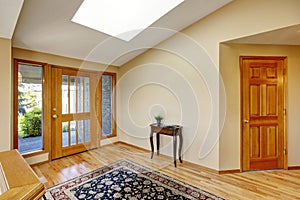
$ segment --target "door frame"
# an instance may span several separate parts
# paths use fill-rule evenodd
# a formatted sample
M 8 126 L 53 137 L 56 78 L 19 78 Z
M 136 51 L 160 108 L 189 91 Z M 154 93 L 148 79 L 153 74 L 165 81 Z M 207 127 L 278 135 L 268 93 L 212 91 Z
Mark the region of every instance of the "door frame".
M 18 147 L 18 64 L 21 63 L 31 65 L 41 66 L 43 69 L 43 80 L 42 78 L 43 84 L 43 113 L 42 117 L 43 123 L 42 121 L 43 127 L 43 149 L 38 151 L 30 152 L 22 154 L 23 158 L 28 158 L 33 156 L 40 155 L 47 153 L 50 151 L 49 143 L 50 139 L 50 134 L 49 111 L 49 97 L 48 99 L 49 93 L 49 89 L 50 89 L 48 81 L 49 79 L 46 77 L 49 73 L 49 66 L 47 63 L 28 60 L 16 58 L 14 58 L 13 75 L 13 118 L 13 137 L 12 135 L 13 141 L 13 147 L 16 148 Z
M 243 60 L 247 59 L 258 60 L 282 60 L 284 64 L 283 69 L 284 70 L 283 75 L 283 85 L 284 101 L 283 105 L 284 109 L 284 123 L 283 121 L 284 126 L 283 131 L 284 129 L 284 152 L 283 154 L 284 158 L 283 165 L 284 165 L 283 169 L 287 170 L 288 168 L 288 133 L 287 129 L 288 121 L 288 117 L 287 113 L 288 107 L 288 99 L 287 88 L 288 84 L 287 63 L 287 56 L 240 56 L 239 61 L 240 61 L 239 66 L 240 64 L 240 171 L 243 172 L 243 138 L 244 120 L 243 115 L 244 117 L 243 108 L 243 77 L 242 79 L 243 73 Z

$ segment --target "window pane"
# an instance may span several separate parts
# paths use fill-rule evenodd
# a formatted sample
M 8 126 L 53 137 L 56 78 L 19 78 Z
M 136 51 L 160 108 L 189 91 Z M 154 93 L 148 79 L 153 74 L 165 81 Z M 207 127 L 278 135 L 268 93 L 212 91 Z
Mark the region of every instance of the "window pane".
M 89 77 L 84 77 L 84 112 L 90 112 L 90 81 Z
M 81 120 L 77 122 L 78 124 L 78 144 L 84 143 L 83 142 L 83 128 L 84 124 L 83 126 L 83 120 Z
M 84 124 L 85 138 L 85 142 L 90 142 L 90 120 L 84 120 Z
M 69 145 L 69 122 L 62 122 L 62 147 L 70 146 Z
M 70 131 L 71 139 L 70 137 L 71 141 L 71 145 L 76 145 L 76 121 L 71 121 L 70 124 Z
M 105 136 L 112 134 L 112 76 L 110 75 L 102 75 L 102 135 Z
M 70 76 L 70 113 L 76 113 L 76 77 L 74 76 Z
M 62 75 L 62 114 L 67 114 L 69 113 L 68 106 L 68 94 L 69 96 L 68 87 L 68 75 Z
M 77 113 L 82 113 L 83 111 L 84 94 L 83 79 L 83 77 L 78 77 L 77 81 L 78 80 L 77 86 L 78 90 L 77 92 L 78 92 L 77 110 Z
M 43 111 L 42 107 L 43 103 L 42 99 L 43 95 L 43 87 L 42 83 L 43 77 L 43 66 L 34 66 L 26 64 L 18 64 L 18 149 L 20 153 L 23 153 L 35 151 L 43 149 L 43 129 L 42 127 Z

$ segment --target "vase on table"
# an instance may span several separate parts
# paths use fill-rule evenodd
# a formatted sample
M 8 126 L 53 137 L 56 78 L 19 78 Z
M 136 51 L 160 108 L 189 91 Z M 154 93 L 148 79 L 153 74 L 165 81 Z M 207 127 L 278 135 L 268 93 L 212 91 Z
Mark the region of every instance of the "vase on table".
M 163 117 L 159 115 L 158 115 L 154 117 L 156 118 L 155 119 L 157 123 L 157 126 L 161 126 L 162 124 Z

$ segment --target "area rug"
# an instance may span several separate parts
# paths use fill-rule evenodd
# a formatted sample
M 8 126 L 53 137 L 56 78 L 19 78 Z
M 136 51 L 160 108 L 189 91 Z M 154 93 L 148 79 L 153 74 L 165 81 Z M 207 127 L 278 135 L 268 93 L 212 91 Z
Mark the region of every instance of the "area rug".
M 113 199 L 120 200 L 139 200 L 141 199 L 146 200 L 166 199 L 175 200 L 179 199 L 183 200 L 188 199 L 218 199 L 216 200 L 223 199 L 214 195 L 177 180 L 138 164 L 128 160 L 121 160 L 114 163 L 78 177 L 48 189 L 43 199 L 52 200 L 70 200 L 93 199 L 98 199 L 109 200 Z

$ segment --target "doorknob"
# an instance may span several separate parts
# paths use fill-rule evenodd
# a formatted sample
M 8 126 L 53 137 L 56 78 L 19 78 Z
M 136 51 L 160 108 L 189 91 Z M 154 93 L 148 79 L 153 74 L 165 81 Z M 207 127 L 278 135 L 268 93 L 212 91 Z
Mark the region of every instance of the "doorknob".
M 58 116 L 59 115 L 56 114 L 52 115 L 52 118 L 56 119 Z
M 244 119 L 244 123 L 249 123 L 249 119 Z

